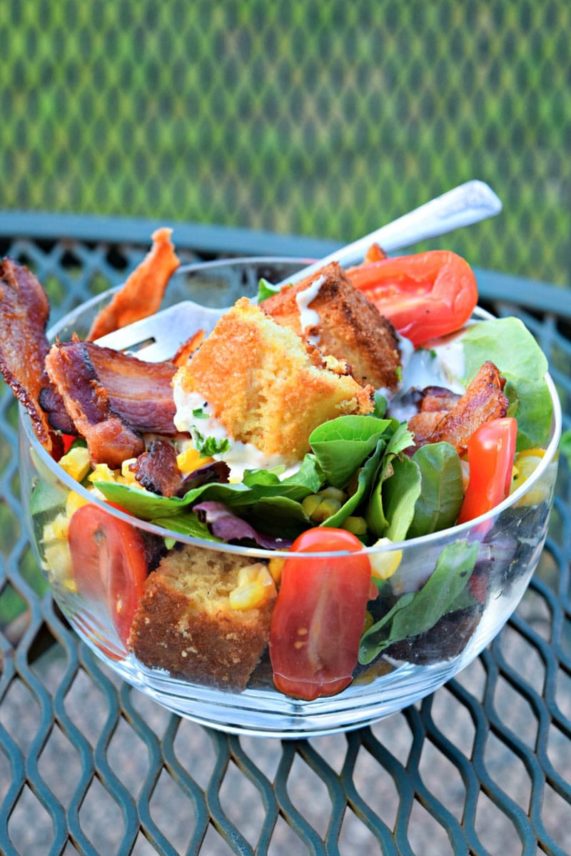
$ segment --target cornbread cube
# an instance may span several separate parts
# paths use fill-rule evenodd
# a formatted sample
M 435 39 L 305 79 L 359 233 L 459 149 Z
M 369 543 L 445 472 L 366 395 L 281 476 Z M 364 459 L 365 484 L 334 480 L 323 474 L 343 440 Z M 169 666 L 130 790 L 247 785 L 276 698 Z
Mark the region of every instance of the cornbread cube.
M 179 369 L 174 379 L 177 421 L 180 417 L 180 405 L 185 393 L 200 393 L 231 438 L 252 444 L 267 455 L 280 455 L 285 460 L 298 461 L 309 448 L 308 438 L 314 428 L 326 421 L 343 414 L 370 413 L 373 409 L 373 387 L 363 387 L 347 373 L 347 367 L 333 358 L 323 359 L 318 350 L 309 346 L 292 330 L 277 323 L 245 298 L 241 298 L 218 322 L 213 331 L 186 365 Z
M 361 292 L 353 286 L 338 263 L 331 263 L 294 286 L 286 286 L 277 294 L 262 302 L 261 308 L 277 322 L 290 328 L 298 334 L 307 337 L 318 346 L 322 353 L 349 362 L 352 376 L 361 384 L 372 384 L 375 388 L 384 387 L 394 390 L 398 383 L 398 369 L 401 363 L 396 332 L 390 321 L 382 316 L 374 304 Z M 303 292 L 309 289 L 308 296 L 315 295 L 312 299 L 303 298 Z M 309 309 L 309 315 L 303 313 L 301 309 Z M 309 322 L 309 327 L 303 324 L 304 320 Z
M 131 628 L 129 647 L 142 663 L 150 667 L 166 669 L 172 674 L 197 683 L 237 690 L 245 687 L 267 644 L 269 634 L 271 613 L 276 596 L 275 587 L 266 586 L 259 605 L 253 608 L 232 608 L 231 597 L 247 582 L 268 565 L 257 561 L 251 574 L 240 571 L 253 565 L 250 559 L 186 545 L 170 552 L 146 581 L 144 594 Z

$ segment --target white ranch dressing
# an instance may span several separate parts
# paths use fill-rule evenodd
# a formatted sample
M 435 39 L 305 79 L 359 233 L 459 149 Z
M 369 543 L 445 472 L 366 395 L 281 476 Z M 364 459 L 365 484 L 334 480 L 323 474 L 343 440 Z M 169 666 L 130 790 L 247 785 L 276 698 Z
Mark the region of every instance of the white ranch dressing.
M 461 380 L 465 373 L 464 350 L 460 336 L 430 343 L 430 349 L 420 348 L 416 350 L 408 338 L 398 335 L 401 354 L 402 370 L 402 380 L 396 393 L 383 388 L 378 391 L 388 400 L 390 415 L 400 421 L 407 421 L 417 413 L 417 408 L 407 395 L 413 389 L 421 390 L 428 386 L 441 386 L 461 395 L 465 392 L 465 386 Z
M 318 312 L 310 308 L 310 305 L 318 295 L 321 287 L 325 283 L 326 277 L 322 275 L 313 282 L 305 289 L 299 292 L 296 296 L 296 302 L 300 316 L 300 323 L 302 334 L 318 326 L 320 322 L 320 317 Z M 308 341 L 315 346 L 319 343 L 319 335 L 307 335 Z
M 216 460 L 223 461 L 230 467 L 230 480 L 241 481 L 246 469 L 271 469 L 277 467 L 285 467 L 280 478 L 284 478 L 296 472 L 299 468 L 299 463 L 288 467 L 285 459 L 279 454 L 267 455 L 252 444 L 231 439 L 222 424 L 213 416 L 211 408 L 200 393 L 183 390 L 181 383 L 175 380 L 173 387 L 173 395 L 176 408 L 174 423 L 178 431 L 190 433 L 194 443 L 197 431 L 203 438 L 212 437 L 220 441 L 228 439 L 231 447 L 225 452 L 211 456 Z M 193 411 L 201 411 L 205 416 L 198 415 Z

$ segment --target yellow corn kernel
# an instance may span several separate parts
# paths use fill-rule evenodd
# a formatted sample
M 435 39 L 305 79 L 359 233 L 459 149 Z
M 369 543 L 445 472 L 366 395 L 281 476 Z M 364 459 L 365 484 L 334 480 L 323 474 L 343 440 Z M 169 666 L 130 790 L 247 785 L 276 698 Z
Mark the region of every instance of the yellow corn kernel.
M 74 491 L 70 491 L 67 497 L 66 504 L 66 515 L 69 520 L 77 510 L 85 505 L 89 504 L 89 501 Z
M 372 576 L 374 579 L 387 580 L 392 577 L 399 567 L 401 563 L 403 555 L 403 550 L 392 550 L 387 552 L 377 553 L 370 553 L 369 556 L 371 566 Z M 379 546 L 392 543 L 389 538 L 380 538 L 374 546 Z
M 545 454 L 545 450 L 537 448 L 523 450 L 516 455 L 514 463 L 514 471 L 510 488 L 510 493 L 512 493 L 520 487 L 533 473 L 539 465 Z M 548 498 L 549 494 L 549 485 L 540 480 L 534 487 L 526 492 L 516 503 L 517 507 L 526 507 L 540 504 Z
M 77 591 L 73 576 L 71 555 L 67 541 L 59 540 L 46 545 L 44 549 L 44 567 L 49 573 L 53 580 L 64 586 L 69 590 L 73 592 Z
M 214 459 L 210 457 L 203 457 L 200 452 L 192 446 L 188 446 L 184 451 L 177 455 L 176 462 L 179 470 L 184 476 L 196 470 L 213 462 Z
M 113 482 L 117 480 L 117 475 L 115 471 L 110 468 L 107 464 L 99 464 L 94 467 L 92 473 L 88 476 L 88 480 L 93 483 L 100 482 Z
M 269 572 L 276 586 L 280 586 L 283 569 L 285 563 L 285 559 L 281 558 L 273 558 L 269 560 L 268 568 Z
M 51 522 L 46 524 L 43 529 L 43 539 L 44 543 L 54 542 L 60 540 L 66 540 L 69 526 L 69 518 L 63 513 L 59 513 Z
M 266 566 L 259 563 L 241 568 L 238 574 L 238 586 L 229 594 L 229 602 L 232 609 L 242 610 L 260 607 L 275 596 L 276 591 L 274 582 Z
M 59 465 L 73 478 L 77 481 L 82 481 L 89 472 L 91 465 L 91 459 L 87 448 L 83 447 L 78 447 L 70 449 L 59 461 Z

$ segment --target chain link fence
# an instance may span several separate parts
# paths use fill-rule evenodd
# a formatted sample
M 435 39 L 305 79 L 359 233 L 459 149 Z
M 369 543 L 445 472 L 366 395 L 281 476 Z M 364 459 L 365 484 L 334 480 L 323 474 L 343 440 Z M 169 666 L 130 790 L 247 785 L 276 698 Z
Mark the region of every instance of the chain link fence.
M 394 0 L 267 3 L 263 0 L 123 1 L 37 0 L 33 3 L 5 0 L 0 6 L 0 33 L 2 38 L 0 152 L 3 208 L 110 214 L 214 223 L 350 240 L 472 176 L 489 181 L 505 203 L 504 213 L 496 220 L 441 240 L 478 265 L 565 284 L 571 283 L 571 6 L 563 0 L 495 0 L 461 3 L 450 0 Z

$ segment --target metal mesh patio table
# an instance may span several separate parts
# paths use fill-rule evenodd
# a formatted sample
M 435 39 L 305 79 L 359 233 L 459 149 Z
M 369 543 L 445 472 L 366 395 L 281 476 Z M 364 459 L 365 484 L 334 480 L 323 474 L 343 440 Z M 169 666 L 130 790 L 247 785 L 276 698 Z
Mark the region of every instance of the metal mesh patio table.
M 120 854 L 328 853 L 359 854 L 534 853 L 571 853 L 571 532 L 570 483 L 567 463 L 562 462 L 548 542 L 539 567 L 516 613 L 494 643 L 462 673 L 432 696 L 389 719 L 348 734 L 293 741 L 224 735 L 173 716 L 114 676 L 71 631 L 53 603 L 30 550 L 19 499 L 16 406 L 4 388 L 0 397 L 1 558 L 0 593 L 0 852 L 7 854 Z M 155 222 L 84 217 L 0 214 L 2 252 L 32 266 L 48 291 L 55 319 L 92 295 L 119 283 L 144 253 Z M 571 291 L 479 270 L 481 300 L 499 315 L 518 314 L 545 349 L 563 405 L 566 428 L 571 424 Z M 175 240 L 184 261 L 239 255 L 324 255 L 335 246 L 328 242 L 188 224 L 175 228 Z

